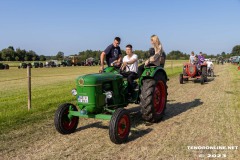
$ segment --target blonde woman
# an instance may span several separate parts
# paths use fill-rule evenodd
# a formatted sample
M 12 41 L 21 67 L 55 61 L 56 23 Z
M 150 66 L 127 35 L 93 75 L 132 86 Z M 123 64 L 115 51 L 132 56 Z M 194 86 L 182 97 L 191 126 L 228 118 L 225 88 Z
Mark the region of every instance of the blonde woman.
M 145 63 L 138 68 L 139 72 L 138 73 L 139 77 L 141 76 L 144 70 L 144 66 L 159 66 L 164 67 L 166 56 L 165 51 L 164 53 L 162 45 L 161 43 L 158 37 L 159 36 L 153 35 L 151 37 L 151 43 L 153 48 L 150 48 L 149 51 L 150 57 L 149 59 L 145 61 Z

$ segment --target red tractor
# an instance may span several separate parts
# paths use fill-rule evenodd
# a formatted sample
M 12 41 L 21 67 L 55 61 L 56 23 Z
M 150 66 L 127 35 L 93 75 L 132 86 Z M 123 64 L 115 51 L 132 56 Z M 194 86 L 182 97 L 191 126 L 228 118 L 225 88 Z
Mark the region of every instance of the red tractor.
M 181 76 L 179 78 L 180 84 L 183 84 L 184 81 L 188 81 L 190 79 L 188 78 L 193 78 L 200 79 L 202 85 L 203 84 L 207 81 L 207 65 L 208 64 L 204 63 L 198 66 L 194 64 L 189 63 L 185 63 L 183 67 L 183 73 L 179 75 Z

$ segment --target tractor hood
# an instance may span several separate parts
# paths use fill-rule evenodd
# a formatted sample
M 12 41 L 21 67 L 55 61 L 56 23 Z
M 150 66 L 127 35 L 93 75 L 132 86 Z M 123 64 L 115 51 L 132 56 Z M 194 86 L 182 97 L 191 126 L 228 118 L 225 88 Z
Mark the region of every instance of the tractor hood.
M 117 80 L 117 79 L 121 79 L 122 77 L 123 76 L 119 74 L 109 73 L 100 73 L 98 74 L 89 74 L 81 76 L 79 76 L 76 80 L 77 87 L 78 86 L 93 86 L 100 85 L 105 82 Z

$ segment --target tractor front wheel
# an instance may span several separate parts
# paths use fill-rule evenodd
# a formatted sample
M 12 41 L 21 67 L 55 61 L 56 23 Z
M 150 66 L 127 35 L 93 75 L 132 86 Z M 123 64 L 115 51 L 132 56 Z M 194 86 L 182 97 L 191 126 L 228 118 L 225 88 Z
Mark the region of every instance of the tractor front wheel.
M 59 133 L 64 134 L 68 134 L 73 133 L 76 129 L 78 125 L 79 119 L 79 117 L 75 117 L 75 116 L 70 118 L 68 115 L 69 115 L 69 111 L 71 106 L 74 111 L 77 111 L 77 109 L 75 105 L 69 103 L 65 103 L 65 104 L 60 105 L 58 109 L 55 113 L 55 116 L 54 121 L 55 127 Z
M 127 110 L 122 108 L 120 108 L 116 110 L 112 116 L 111 121 L 110 119 L 109 133 L 110 139 L 113 143 L 118 144 L 120 144 L 126 142 L 128 138 L 131 126 L 130 118 L 129 114 Z

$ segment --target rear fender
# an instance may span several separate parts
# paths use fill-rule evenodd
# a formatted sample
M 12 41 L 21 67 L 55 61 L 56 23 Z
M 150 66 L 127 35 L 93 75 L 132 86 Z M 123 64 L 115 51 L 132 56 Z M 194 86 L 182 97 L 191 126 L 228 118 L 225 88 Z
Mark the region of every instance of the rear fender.
M 155 74 L 158 72 L 162 72 L 165 76 L 166 80 L 168 80 L 168 78 L 165 70 L 163 69 L 165 68 L 159 67 L 161 66 L 157 67 L 153 66 L 155 67 L 147 67 L 145 68 L 143 73 L 140 78 L 140 82 L 142 83 L 142 80 L 145 79 L 150 78 L 154 78 Z

